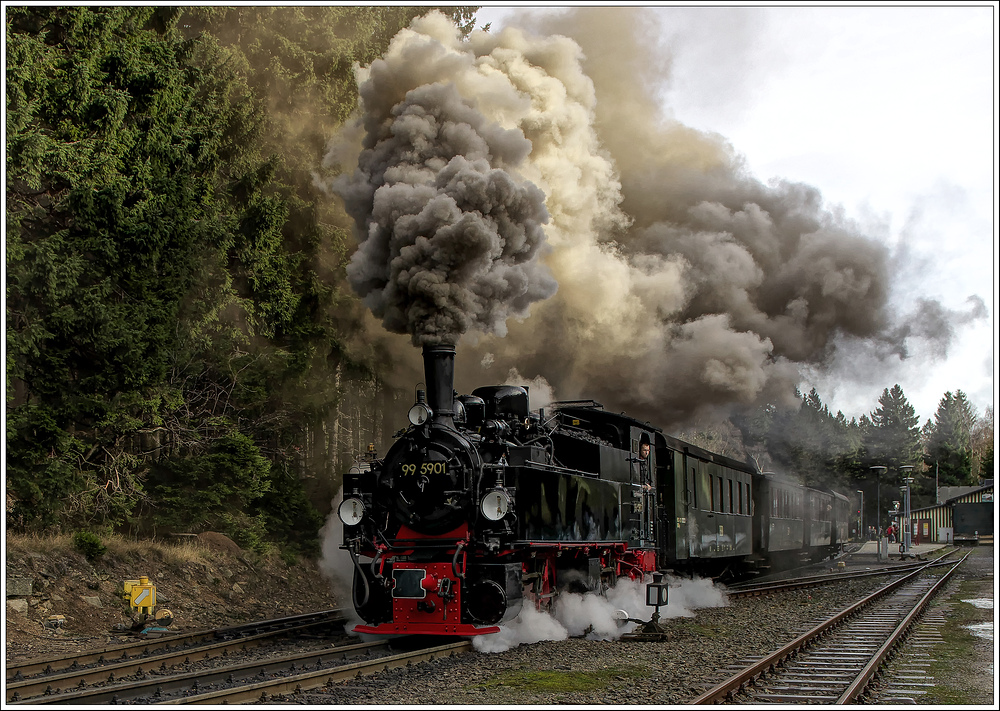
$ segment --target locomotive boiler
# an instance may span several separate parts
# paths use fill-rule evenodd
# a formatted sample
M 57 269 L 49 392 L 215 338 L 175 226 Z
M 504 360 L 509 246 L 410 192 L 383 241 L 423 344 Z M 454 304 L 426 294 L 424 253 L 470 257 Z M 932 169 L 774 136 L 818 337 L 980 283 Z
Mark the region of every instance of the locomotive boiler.
M 623 577 L 639 581 L 654 571 L 696 572 L 714 575 L 766 561 L 769 552 L 760 546 L 760 512 L 771 505 L 758 497 L 770 494 L 765 477 L 752 466 L 702 449 L 669 436 L 648 423 L 607 411 L 594 401 L 561 402 L 532 412 L 527 388 L 507 385 L 482 387 L 460 397 L 453 391 L 455 346 L 430 345 L 423 348 L 425 387 L 407 414 L 410 424 L 384 456 L 347 475 L 338 513 L 344 525 L 344 544 L 354 566 L 353 602 L 364 623 L 355 629 L 361 633 L 398 635 L 421 634 L 471 636 L 498 632 L 498 625 L 516 616 L 524 603 L 545 609 L 561 590 L 604 592 Z M 797 544 L 799 555 L 831 554 L 841 543 L 837 522 L 829 521 L 815 534 L 782 537 L 783 555 Z

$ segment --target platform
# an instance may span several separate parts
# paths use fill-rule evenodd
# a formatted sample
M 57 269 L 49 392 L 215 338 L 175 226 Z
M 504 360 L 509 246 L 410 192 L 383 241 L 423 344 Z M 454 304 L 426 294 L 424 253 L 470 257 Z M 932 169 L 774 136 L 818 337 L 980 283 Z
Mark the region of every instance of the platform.
M 911 543 L 909 551 L 909 555 L 916 557 L 925 555 L 942 548 L 948 547 L 949 544 L 937 542 L 927 542 L 923 543 Z M 878 542 L 874 541 L 866 541 L 859 550 L 853 552 L 847 555 L 856 556 L 869 556 L 875 559 L 878 555 Z M 900 543 L 888 543 L 887 553 L 889 559 L 899 559 L 901 556 L 899 549 Z

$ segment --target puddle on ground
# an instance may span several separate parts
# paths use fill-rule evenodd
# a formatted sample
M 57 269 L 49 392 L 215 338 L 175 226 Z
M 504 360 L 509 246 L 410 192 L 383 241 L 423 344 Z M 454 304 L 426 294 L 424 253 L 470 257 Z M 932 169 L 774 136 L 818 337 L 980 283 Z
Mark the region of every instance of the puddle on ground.
M 994 641 L 994 631 L 992 622 L 986 622 L 965 626 L 973 635 L 990 641 Z
M 966 627 L 973 635 L 992 641 L 994 640 L 994 626 L 992 622 L 985 622 L 967 626 Z M 986 598 L 978 598 L 974 599 L 961 600 L 981 609 L 994 609 L 994 599 Z
M 979 598 L 973 599 L 962 600 L 962 602 L 968 603 L 973 605 L 978 608 L 985 609 L 993 609 L 994 605 L 993 599 L 989 598 Z

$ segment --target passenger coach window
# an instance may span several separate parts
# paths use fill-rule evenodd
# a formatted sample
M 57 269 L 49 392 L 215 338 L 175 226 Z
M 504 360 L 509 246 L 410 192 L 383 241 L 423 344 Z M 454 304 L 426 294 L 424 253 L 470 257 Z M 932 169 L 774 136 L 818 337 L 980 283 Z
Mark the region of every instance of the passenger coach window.
M 744 509 L 743 486 L 741 482 L 737 482 L 738 494 L 738 513 L 743 514 L 745 513 Z
M 729 513 L 733 513 L 734 511 L 733 481 L 728 479 L 729 503 Z
M 712 510 L 713 494 L 712 489 L 713 483 L 709 474 L 703 471 L 698 476 L 700 491 L 699 495 L 703 505 L 703 510 Z

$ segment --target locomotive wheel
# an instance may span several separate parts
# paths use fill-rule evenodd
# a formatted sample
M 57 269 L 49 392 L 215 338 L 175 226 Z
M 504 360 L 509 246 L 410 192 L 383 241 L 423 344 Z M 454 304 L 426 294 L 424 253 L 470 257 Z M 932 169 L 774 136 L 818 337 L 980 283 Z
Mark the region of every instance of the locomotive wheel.
M 508 606 L 507 595 L 501 586 L 493 580 L 483 580 L 472 586 L 469 596 L 465 600 L 469 614 L 477 623 L 485 625 L 493 625 L 499 623 L 503 618 Z
M 355 568 L 353 600 L 355 609 L 364 621 L 371 625 L 375 625 L 391 621 L 392 617 L 392 600 L 391 595 L 380 581 L 375 578 L 370 571 L 368 565 L 362 565 L 364 575 L 368 583 L 367 588 L 368 592 L 367 599 L 363 599 L 363 592 L 366 588 L 361 580 L 361 574 Z
M 551 607 L 556 589 L 556 575 L 555 566 L 547 559 L 534 565 L 535 571 L 526 576 L 531 582 L 526 584 L 523 590 L 523 599 L 534 605 L 535 609 L 543 612 L 548 611 Z

